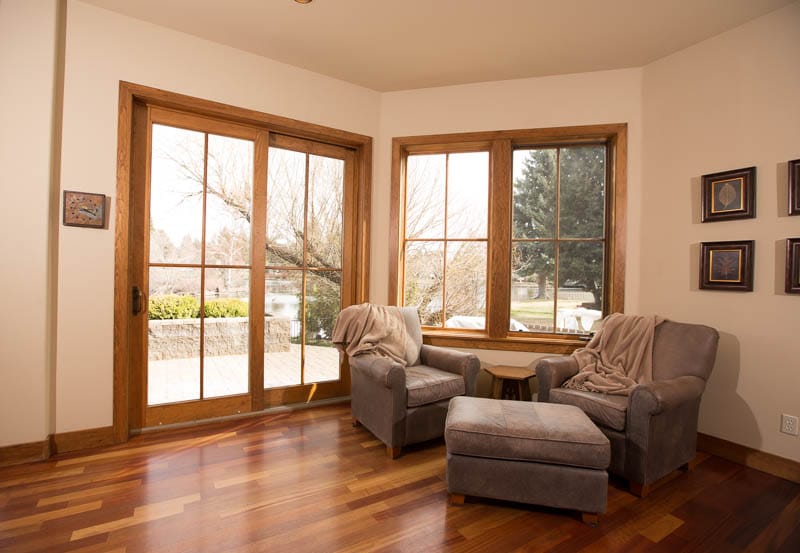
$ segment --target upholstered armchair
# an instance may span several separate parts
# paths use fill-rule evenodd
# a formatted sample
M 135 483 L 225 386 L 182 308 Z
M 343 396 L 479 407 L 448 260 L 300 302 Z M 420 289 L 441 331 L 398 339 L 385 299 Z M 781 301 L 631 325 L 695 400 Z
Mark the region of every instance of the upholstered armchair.
M 351 406 L 354 425 L 362 424 L 386 445 L 388 455 L 393 459 L 400 455 L 403 446 L 436 438 L 443 435 L 450 398 L 460 395 L 475 396 L 476 378 L 481 364 L 475 355 L 423 344 L 418 314 L 414 307 L 406 307 L 401 310 L 409 337 L 421 347 L 419 357 L 416 361 L 405 366 L 386 357 L 373 354 L 365 354 L 348 357 L 351 377 Z
M 653 341 L 653 382 L 637 385 L 629 395 L 613 395 L 563 388 L 562 384 L 579 371 L 574 357 L 548 358 L 539 360 L 536 366 L 538 385 L 538 401 L 574 405 L 582 409 L 609 439 L 611 444 L 611 460 L 609 471 L 628 480 L 633 493 L 642 497 L 649 492 L 651 484 L 678 468 L 689 468 L 696 454 L 696 441 L 699 407 L 704 387 L 713 367 L 717 351 L 718 333 L 715 329 L 701 325 L 665 321 L 656 326 Z

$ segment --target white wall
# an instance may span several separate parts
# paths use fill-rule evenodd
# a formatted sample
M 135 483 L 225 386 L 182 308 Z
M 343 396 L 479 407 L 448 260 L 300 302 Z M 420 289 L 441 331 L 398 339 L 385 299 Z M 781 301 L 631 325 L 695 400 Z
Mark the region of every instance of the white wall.
M 640 163 L 641 153 L 641 69 L 621 70 L 494 82 L 387 93 L 382 96 L 380 135 L 375 147 L 376 159 L 373 188 L 372 237 L 370 287 L 372 301 L 385 302 L 388 297 L 388 250 L 392 137 L 461 132 L 553 127 L 609 123 L 628 123 L 628 236 L 626 256 L 629 269 L 626 278 L 626 310 L 635 311 L 638 294 L 639 218 L 641 195 Z M 473 350 L 484 363 L 501 363 L 526 365 L 536 358 L 537 354 L 487 350 Z
M 72 0 L 68 4 L 61 188 L 108 194 L 115 201 L 118 88 L 120 79 L 137 83 L 376 137 L 380 97 L 376 92 L 153 25 Z M 111 425 L 112 421 L 114 226 L 112 209 L 108 231 L 61 226 L 59 250 L 56 433 Z
M 780 413 L 800 414 L 800 359 L 797 342 L 800 325 L 800 297 L 783 294 L 784 238 L 800 236 L 800 217 L 787 217 L 786 182 L 786 161 L 800 157 L 800 2 L 795 4 L 644 67 L 643 78 L 644 132 L 641 277 L 640 309 L 680 320 L 709 324 L 721 332 L 719 356 L 701 406 L 700 431 L 790 459 L 800 460 L 800 438 L 779 433 Z M 757 215 L 756 219 L 701 224 L 699 213 L 701 175 L 750 166 L 757 166 Z M 755 239 L 755 287 L 752 293 L 698 291 L 699 242 Z
M 0 5 L 0 127 L 0 199 L 0 260 L 0 288 L 3 292 L 3 315 L 0 320 L 0 446 L 41 441 L 49 432 L 49 351 L 52 337 L 48 330 L 52 310 L 49 304 L 48 270 L 51 249 L 49 235 L 53 114 L 56 59 L 57 4 L 55 0 L 4 0 Z

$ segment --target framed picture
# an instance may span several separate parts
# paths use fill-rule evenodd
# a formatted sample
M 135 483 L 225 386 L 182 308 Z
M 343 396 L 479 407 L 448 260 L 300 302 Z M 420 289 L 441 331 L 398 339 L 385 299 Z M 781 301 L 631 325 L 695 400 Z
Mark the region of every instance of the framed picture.
M 788 294 L 800 294 L 800 238 L 790 238 L 786 240 L 786 269 L 785 292 Z
M 756 167 L 747 168 L 704 175 L 702 179 L 702 222 L 710 222 L 755 217 Z
M 72 226 L 96 228 L 105 228 L 105 216 L 106 196 L 102 194 L 98 194 L 65 190 L 63 200 L 63 224 L 66 226 Z
M 788 197 L 789 207 L 788 211 L 789 215 L 800 215 L 800 159 L 788 161 Z
M 754 241 L 744 241 L 708 242 L 701 243 L 700 278 L 700 289 L 743 291 L 753 291 L 753 259 Z

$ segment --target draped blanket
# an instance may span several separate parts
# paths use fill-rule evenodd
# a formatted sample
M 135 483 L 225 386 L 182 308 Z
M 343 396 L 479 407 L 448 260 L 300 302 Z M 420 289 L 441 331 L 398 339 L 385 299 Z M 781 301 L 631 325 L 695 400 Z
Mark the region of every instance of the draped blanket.
M 580 390 L 619 395 L 629 395 L 635 385 L 652 381 L 653 341 L 656 326 L 662 322 L 661 318 L 653 316 L 648 317 L 615 313 L 606 318 L 602 327 L 585 347 L 577 350 L 572 355 L 578 361 L 579 372 L 565 383 L 562 387 Z
M 409 340 L 404 320 L 399 308 L 391 306 L 382 306 L 365 303 L 347 307 L 341 311 L 334 326 L 332 340 L 336 348 L 350 356 L 355 356 L 368 353 L 372 353 L 387 357 L 405 366 L 410 362 L 406 359 L 407 347 Z

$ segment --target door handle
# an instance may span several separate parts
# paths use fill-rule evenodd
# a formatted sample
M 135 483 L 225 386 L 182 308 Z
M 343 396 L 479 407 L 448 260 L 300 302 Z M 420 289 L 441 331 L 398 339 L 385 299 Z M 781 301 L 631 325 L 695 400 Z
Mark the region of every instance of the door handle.
M 136 285 L 132 289 L 132 309 L 133 315 L 139 315 L 143 310 L 144 298 L 144 294 Z

